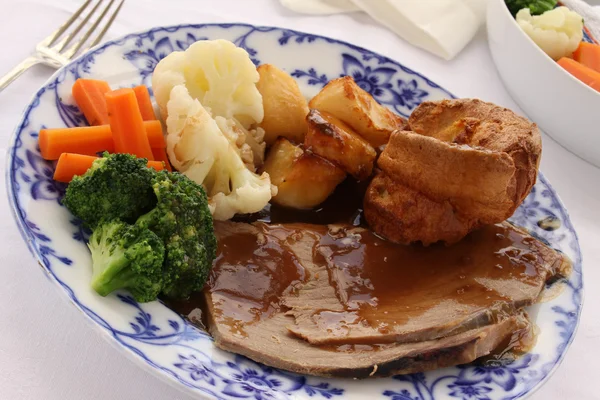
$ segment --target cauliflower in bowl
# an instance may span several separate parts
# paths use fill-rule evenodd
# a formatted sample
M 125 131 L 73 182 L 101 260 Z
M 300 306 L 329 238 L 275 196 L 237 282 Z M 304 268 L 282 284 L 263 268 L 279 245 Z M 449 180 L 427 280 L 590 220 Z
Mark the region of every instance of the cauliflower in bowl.
M 204 40 L 192 44 L 185 52 L 173 52 L 159 62 L 154 71 L 152 80 L 155 97 L 167 126 L 167 151 L 171 164 L 181 172 L 206 188 L 213 217 L 218 220 L 227 220 L 235 215 L 260 211 L 276 192 L 276 187 L 272 186 L 268 174 L 257 175 L 255 171 L 263 164 L 265 151 L 264 130 L 258 126 L 264 116 L 262 97 L 256 85 L 259 79 L 259 74 L 246 51 L 225 40 Z
M 259 79 L 259 75 L 247 52 L 229 41 L 225 40 L 202 40 L 191 45 L 185 52 L 173 52 L 159 62 L 154 71 L 152 79 L 153 91 L 162 116 L 166 118 L 167 114 L 167 105 L 172 90 L 176 85 L 184 84 L 192 97 L 196 99 L 215 116 L 237 120 L 245 128 L 261 122 L 264 116 L 262 97 L 256 86 Z
M 236 214 L 252 213 L 262 210 L 276 192 L 276 187 L 272 186 L 268 173 L 258 175 L 248 169 L 233 145 L 210 114 L 199 101 L 191 96 L 185 85 L 181 84 L 172 89 L 167 106 L 167 152 L 172 165 L 195 182 L 203 184 L 209 197 L 209 206 L 215 220 L 228 220 Z
M 570 10 L 566 7 L 557 7 L 538 16 L 532 16 L 528 8 L 521 9 L 516 16 L 516 21 L 523 30 L 546 54 L 555 60 L 570 56 L 578 47 L 583 37 L 583 20 L 581 16 L 575 12 Z

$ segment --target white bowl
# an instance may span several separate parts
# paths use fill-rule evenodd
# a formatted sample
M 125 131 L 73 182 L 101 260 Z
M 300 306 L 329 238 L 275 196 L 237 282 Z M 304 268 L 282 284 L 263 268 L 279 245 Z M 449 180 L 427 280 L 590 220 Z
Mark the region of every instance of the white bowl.
M 512 97 L 532 121 L 537 123 L 541 129 L 569 150 L 600 168 L 600 93 L 589 87 L 568 73 L 538 47 L 520 28 L 506 7 L 504 0 L 488 0 L 487 16 L 488 43 L 495 64 L 505 86 Z

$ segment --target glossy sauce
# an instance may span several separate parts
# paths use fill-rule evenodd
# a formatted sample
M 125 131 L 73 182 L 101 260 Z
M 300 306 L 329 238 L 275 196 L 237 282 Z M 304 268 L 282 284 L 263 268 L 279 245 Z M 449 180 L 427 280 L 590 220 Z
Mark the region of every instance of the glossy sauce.
M 435 245 L 429 247 L 396 245 L 380 238 L 368 231 L 348 228 L 332 229 L 315 247 L 315 251 L 328 265 L 330 284 L 335 288 L 338 299 L 346 307 L 344 312 L 319 311 L 314 314 L 313 321 L 322 329 L 334 335 L 342 335 L 353 324 L 365 324 L 386 334 L 391 325 L 402 325 L 429 312 L 444 309 L 452 310 L 457 305 L 467 305 L 471 309 L 488 308 L 497 303 L 508 303 L 517 299 L 527 289 L 521 286 L 517 291 L 505 282 L 515 281 L 530 286 L 534 291 L 543 285 L 547 277 L 559 272 L 544 269 L 561 266 L 547 266 L 541 255 L 548 252 L 544 245 L 507 224 L 499 224 L 480 229 L 453 246 Z
M 394 245 L 367 231 L 352 232 L 353 227 L 364 226 L 361 207 L 365 186 L 349 179 L 340 185 L 334 194 L 317 210 L 291 210 L 271 205 L 258 214 L 235 217 L 238 222 L 255 222 L 255 231 L 223 232 L 219 223 L 214 224 L 218 240 L 218 254 L 205 290 L 211 294 L 215 321 L 227 325 L 233 333 L 242 337 L 248 335 L 243 327 L 283 311 L 282 297 L 295 294 L 298 288 L 312 278 L 296 257 L 291 248 L 308 235 L 313 262 L 326 266 L 329 281 L 338 299 L 344 305 L 345 311 L 318 310 L 312 318 L 322 329 L 343 335 L 349 325 L 361 324 L 376 328 L 384 334 L 392 327 L 424 314 L 449 301 L 456 304 L 486 306 L 493 303 L 510 300 L 512 294 L 503 292 L 501 282 L 515 278 L 533 287 L 542 275 L 540 259 L 542 253 L 549 250 L 541 243 L 507 224 L 490 226 L 471 234 L 454 246 L 435 245 L 427 247 Z M 201 307 L 206 311 L 205 296 L 200 293 L 185 301 L 166 301 L 170 307 L 181 314 L 190 316 Z M 322 347 L 331 351 L 345 352 L 360 351 L 376 351 L 390 344 L 346 344 Z M 522 340 L 513 338 L 498 350 L 496 359 L 505 358 L 506 350 L 527 347 L 518 343 L 531 343 L 528 336 Z M 568 273 L 567 262 L 549 267 L 556 269 L 548 275 Z M 343 224 L 328 232 L 327 224 Z M 315 224 L 307 230 L 297 223 Z

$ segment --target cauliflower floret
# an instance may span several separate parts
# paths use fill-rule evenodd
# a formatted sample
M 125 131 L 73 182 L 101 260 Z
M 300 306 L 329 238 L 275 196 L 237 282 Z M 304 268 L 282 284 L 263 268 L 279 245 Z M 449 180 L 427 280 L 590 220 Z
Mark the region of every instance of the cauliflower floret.
M 198 99 L 205 108 L 209 109 L 214 117 L 222 117 L 226 119 L 234 119 L 247 129 L 263 120 L 264 112 L 263 108 L 262 97 L 256 86 L 259 79 L 259 75 L 247 52 L 226 40 L 203 40 L 192 44 L 185 52 L 173 52 L 159 62 L 154 71 L 152 81 L 155 97 L 163 117 L 168 115 L 167 105 L 171 91 L 175 85 L 184 84 L 193 98 Z
M 193 98 L 184 84 L 179 84 L 172 89 L 166 106 L 168 114 L 166 121 L 167 129 L 167 152 L 174 167 L 194 181 L 203 184 L 207 191 L 211 211 L 215 220 L 228 220 L 236 214 L 259 212 L 276 193 L 276 187 L 271 185 L 269 174 L 258 175 L 246 168 L 236 147 L 221 129 L 218 122 L 214 119 L 198 100 Z M 228 121 L 222 118 L 221 125 Z
M 562 57 L 569 56 L 576 50 L 583 38 L 583 20 L 580 15 L 566 7 L 557 7 L 538 16 L 532 16 L 528 8 L 522 9 L 516 14 L 516 21 L 523 30 L 547 55 L 556 60 Z
M 206 110 L 217 122 L 221 130 L 237 148 L 237 152 L 250 170 L 254 171 L 263 164 L 265 151 L 264 132 L 261 128 L 253 128 L 263 120 L 264 113 L 262 97 L 256 86 L 259 79 L 259 75 L 247 52 L 226 40 L 205 41 L 194 42 L 185 52 L 173 52 L 159 62 L 153 73 L 153 90 L 163 118 L 168 118 L 167 106 L 172 89 L 178 85 L 185 85 L 192 98 L 199 100 Z

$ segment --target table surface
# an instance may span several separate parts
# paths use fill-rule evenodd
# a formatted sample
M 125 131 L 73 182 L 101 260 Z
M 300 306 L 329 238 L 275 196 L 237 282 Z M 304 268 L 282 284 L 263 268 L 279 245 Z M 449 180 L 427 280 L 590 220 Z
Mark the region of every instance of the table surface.
M 0 294 L 0 399 L 90 400 L 103 399 L 191 399 L 187 396 L 131 362 L 102 338 L 99 334 L 45 277 L 23 242 L 10 213 L 5 194 L 5 181 L 0 186 L 0 243 L 2 287 Z M 127 0 L 118 18 L 107 35 L 107 39 L 155 26 L 192 22 L 244 22 L 285 27 L 338 38 L 386 55 L 425 75 L 460 97 L 477 97 L 520 111 L 503 86 L 492 62 L 483 29 L 461 54 L 449 63 L 412 46 L 376 24 L 365 14 L 312 17 L 297 15 L 281 7 L 277 0 Z M 541 169 L 560 195 L 569 211 L 580 238 L 585 268 L 585 305 L 576 337 L 563 363 L 549 382 L 548 381 L 531 399 L 600 399 L 600 391 L 596 390 L 600 352 L 600 322 L 596 308 L 600 303 L 600 237 L 600 170 L 570 153 L 545 135 Z M 36 43 L 62 23 L 81 1 L 74 0 L 1 0 L 0 33 L 2 53 L 0 75 L 29 54 Z M 32 95 L 54 71 L 40 65 L 30 71 L 0 94 L 0 164 L 4 168 L 9 138 Z M 0 173 L 0 180 L 5 180 L 5 173 Z

